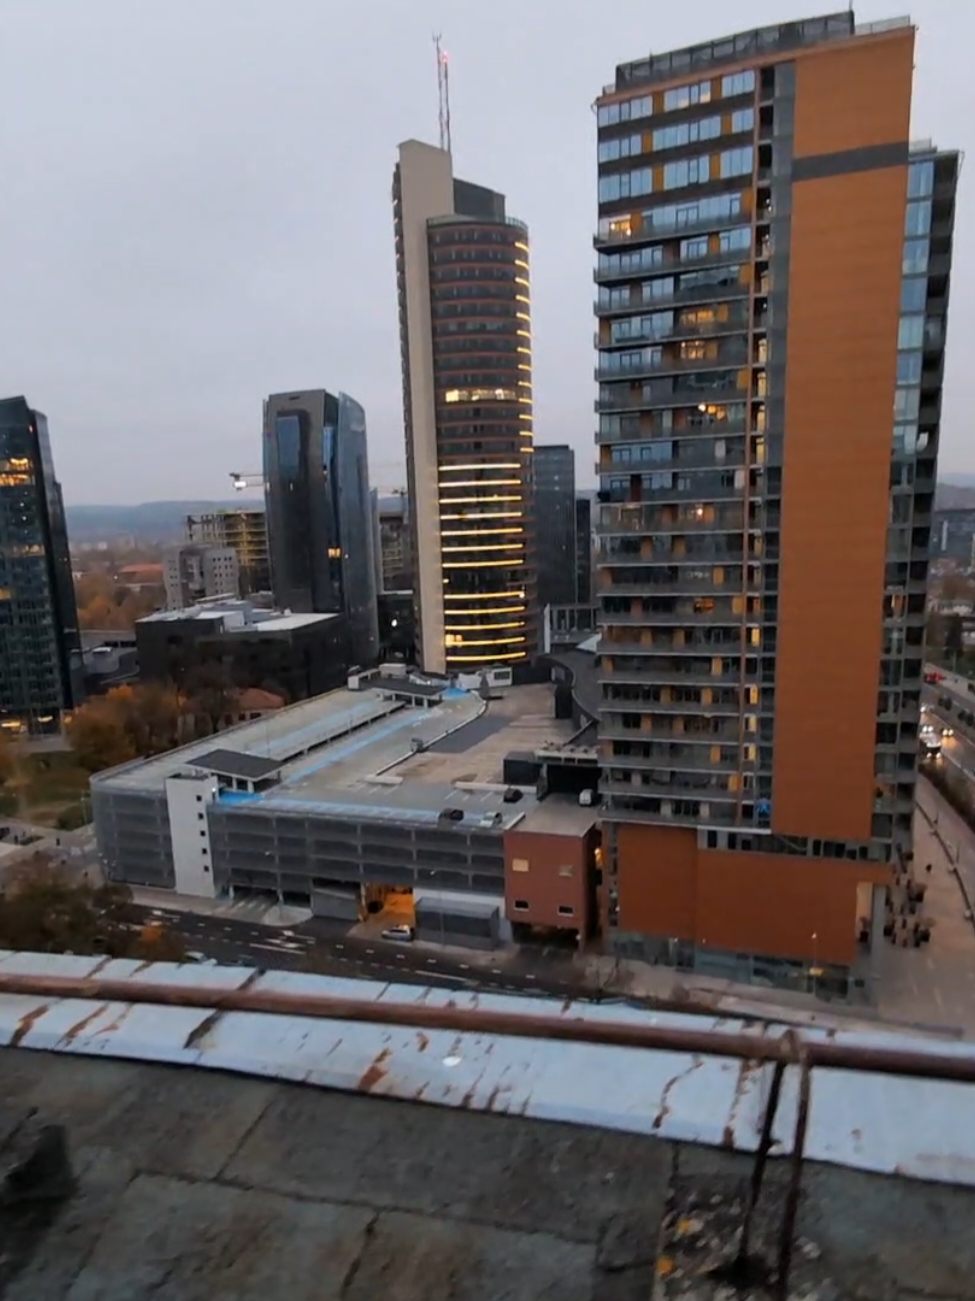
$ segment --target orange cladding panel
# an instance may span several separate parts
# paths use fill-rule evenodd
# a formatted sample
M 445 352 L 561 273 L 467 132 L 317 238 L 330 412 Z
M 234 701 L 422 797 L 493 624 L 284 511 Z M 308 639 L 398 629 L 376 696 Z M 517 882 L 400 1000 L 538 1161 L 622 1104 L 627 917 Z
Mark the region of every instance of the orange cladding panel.
M 861 864 L 837 860 L 797 859 L 785 855 L 714 850 L 698 851 L 698 942 L 714 948 L 798 959 L 806 958 L 849 964 L 855 956 L 856 936 L 857 881 L 866 875 Z
M 617 877 L 619 893 L 619 929 L 626 932 L 689 939 L 694 939 L 697 843 L 695 829 L 630 823 L 616 827 L 617 859 Z
M 866 841 L 871 833 L 876 715 L 882 630 L 882 606 L 907 168 L 900 166 L 807 181 L 794 185 L 791 241 L 773 789 L 773 828 L 785 834 Z
M 794 135 L 794 157 L 800 158 L 905 141 L 909 138 L 914 39 L 914 27 L 899 29 L 876 41 L 853 41 L 821 46 L 796 58 L 796 109 Z

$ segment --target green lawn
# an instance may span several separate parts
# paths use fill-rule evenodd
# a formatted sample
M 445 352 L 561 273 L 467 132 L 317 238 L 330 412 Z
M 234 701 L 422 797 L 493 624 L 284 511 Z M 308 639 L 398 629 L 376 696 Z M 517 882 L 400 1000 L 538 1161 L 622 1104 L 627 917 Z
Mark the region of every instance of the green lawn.
M 71 751 L 53 751 L 26 755 L 20 761 L 17 774 L 0 790 L 0 814 L 8 816 L 22 816 L 43 825 L 57 826 L 59 816 L 66 815 L 80 823 L 80 797 L 88 793 L 88 774 L 80 768 Z

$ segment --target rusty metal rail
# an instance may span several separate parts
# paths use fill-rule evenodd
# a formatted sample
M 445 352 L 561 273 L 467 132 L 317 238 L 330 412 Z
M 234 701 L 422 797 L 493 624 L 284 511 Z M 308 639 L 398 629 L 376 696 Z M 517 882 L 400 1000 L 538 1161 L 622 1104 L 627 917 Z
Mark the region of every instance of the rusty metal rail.
M 813 1069 L 833 1069 L 975 1084 L 975 1055 L 966 1056 L 806 1039 L 794 1028 L 772 1038 L 759 1031 L 729 1034 L 720 1030 L 591 1021 L 576 1017 L 510 1013 L 448 1004 L 437 1006 L 263 990 L 249 985 L 230 989 L 147 983 L 129 980 L 2 973 L 0 977 L 0 994 L 28 996 L 44 1000 L 81 999 L 98 1002 L 196 1008 L 211 1014 L 239 1012 L 344 1021 L 473 1034 L 538 1039 L 736 1059 L 774 1065 L 774 1069 L 746 1203 L 737 1256 L 731 1268 L 748 1269 L 751 1226 L 773 1141 L 773 1128 L 786 1068 L 799 1070 L 797 1113 L 779 1242 L 776 1281 L 779 1297 L 786 1296 L 799 1199 Z

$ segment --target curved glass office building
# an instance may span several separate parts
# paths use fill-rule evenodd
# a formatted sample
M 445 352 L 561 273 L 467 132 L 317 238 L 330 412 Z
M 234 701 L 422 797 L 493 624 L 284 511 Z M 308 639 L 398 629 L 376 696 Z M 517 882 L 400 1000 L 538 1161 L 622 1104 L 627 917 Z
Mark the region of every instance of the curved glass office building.
M 378 652 L 377 594 L 367 456 L 365 415 L 361 405 L 345 394 L 334 395 L 323 389 L 269 396 L 264 409 L 264 471 L 269 553 L 276 603 L 295 612 L 344 613 L 349 622 L 352 659 L 363 666 L 375 662 Z

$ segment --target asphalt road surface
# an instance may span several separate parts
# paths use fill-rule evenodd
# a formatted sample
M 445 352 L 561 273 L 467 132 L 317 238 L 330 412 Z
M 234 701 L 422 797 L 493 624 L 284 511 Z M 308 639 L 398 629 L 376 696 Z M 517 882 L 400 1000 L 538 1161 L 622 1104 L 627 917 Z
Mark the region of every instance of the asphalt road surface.
M 479 961 L 467 962 L 453 955 L 447 957 L 431 953 L 426 947 L 380 940 L 351 938 L 343 925 L 314 919 L 290 930 L 170 909 L 139 907 L 135 912 L 143 924 L 156 920 L 184 940 L 189 954 L 224 965 L 241 965 L 266 969 L 309 970 L 330 975 L 423 985 L 578 998 L 592 997 L 592 990 L 584 986 L 568 951 L 540 951 L 513 957 L 504 954 L 495 970 Z

